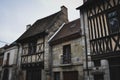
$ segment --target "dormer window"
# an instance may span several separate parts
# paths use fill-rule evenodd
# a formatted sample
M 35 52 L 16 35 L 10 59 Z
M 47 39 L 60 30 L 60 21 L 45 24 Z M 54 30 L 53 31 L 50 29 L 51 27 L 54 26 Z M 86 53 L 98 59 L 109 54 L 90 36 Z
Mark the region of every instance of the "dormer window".
M 119 28 L 119 24 L 120 26 L 119 21 L 119 15 L 117 14 L 120 14 L 117 10 L 113 10 L 109 12 L 108 11 L 107 16 L 108 23 L 110 34 L 116 33 L 120 31 Z

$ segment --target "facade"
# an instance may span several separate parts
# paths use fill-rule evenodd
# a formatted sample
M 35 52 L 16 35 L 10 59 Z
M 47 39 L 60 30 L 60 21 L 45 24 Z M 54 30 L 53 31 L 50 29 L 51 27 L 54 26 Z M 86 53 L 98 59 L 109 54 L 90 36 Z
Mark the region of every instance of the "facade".
M 0 48 L 0 80 L 1 78 L 2 68 L 4 55 L 5 47 L 1 47 L 3 48 Z
M 20 46 L 19 49 L 19 53 L 20 55 L 18 56 L 22 58 L 18 60 L 19 62 L 19 66 L 21 67 L 19 71 L 20 71 L 19 76 L 20 78 L 18 79 L 23 80 L 49 80 L 50 78 L 49 67 L 48 63 L 49 65 L 49 59 L 48 61 L 49 53 L 49 48 L 48 41 L 50 38 L 55 32 L 63 23 L 67 23 L 68 22 L 67 9 L 65 6 L 62 6 L 60 11 L 56 13 L 41 19 L 37 20 L 33 25 L 28 25 L 27 27 L 29 28 L 23 33 L 24 34 L 19 37 L 21 38 L 18 38 L 17 42 L 18 42 Z
M 75 20 L 66 24 L 62 25 L 59 30 L 55 33 L 49 41 L 50 46 L 51 48 L 50 59 L 48 59 L 52 62 L 49 64 L 52 71 L 51 72 L 52 80 L 83 80 L 83 62 L 84 46 L 82 40 L 83 40 L 82 38 L 80 24 L 80 19 L 76 19 L 78 20 Z
M 120 80 L 119 74 L 120 72 L 120 53 L 120 33 L 120 0 L 88 0 L 88 1 L 83 4 L 83 5 L 78 8 L 80 10 L 81 18 L 81 24 L 83 24 L 82 27 L 85 28 L 86 32 L 90 32 L 88 33 L 89 37 L 90 51 L 91 58 L 93 65 L 92 64 L 92 69 L 93 70 L 89 71 L 89 75 L 91 75 L 93 79 L 94 80 Z
M 18 56 L 17 58 L 18 51 L 18 47 L 16 43 L 12 43 L 12 44 L 6 47 L 4 54 L 4 56 L 2 68 L 2 73 L 1 77 L 3 77 L 0 79 L 5 80 L 16 80 L 16 78 L 17 74 L 16 76 L 17 70 L 17 60 Z

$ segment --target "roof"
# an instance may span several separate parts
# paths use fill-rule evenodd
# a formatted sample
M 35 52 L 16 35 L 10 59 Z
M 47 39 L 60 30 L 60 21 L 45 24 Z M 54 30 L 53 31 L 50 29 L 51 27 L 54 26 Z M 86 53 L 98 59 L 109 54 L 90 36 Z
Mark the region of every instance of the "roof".
M 91 7 L 97 5 L 97 3 L 101 3 L 105 1 L 106 0 L 87 0 L 84 4 L 77 8 L 78 9 L 80 9 L 86 7 Z M 95 5 L 95 3 L 96 3 L 96 4 Z
M 6 46 L 0 47 L 0 56 L 3 56 L 6 48 L 8 45 L 4 45 Z
M 55 20 L 60 13 L 60 11 L 56 13 L 46 17 L 38 20 L 26 31 L 19 37 L 17 41 L 21 41 L 22 40 L 36 35 L 46 31 L 46 30 L 52 26 Z M 49 24 L 49 25 L 48 26 L 48 24 Z
M 77 35 L 78 34 L 80 38 L 81 27 L 80 29 L 80 19 L 77 19 L 64 25 L 61 29 L 62 30 L 58 30 L 60 31 L 52 38 L 50 42 L 53 43 L 57 41 L 61 41 L 65 39 L 66 38 L 71 37 L 71 39 L 73 35 Z M 73 39 L 74 39 L 74 38 L 73 37 Z
M 8 45 L 4 48 L 6 49 L 10 48 L 14 46 L 18 46 L 17 42 L 15 41 L 9 45 Z

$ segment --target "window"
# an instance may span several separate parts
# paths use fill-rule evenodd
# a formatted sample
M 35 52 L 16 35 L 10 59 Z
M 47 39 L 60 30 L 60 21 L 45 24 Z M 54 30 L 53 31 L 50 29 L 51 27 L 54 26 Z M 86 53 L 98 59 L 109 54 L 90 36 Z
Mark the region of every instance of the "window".
M 10 64 L 9 63 L 10 52 L 9 54 L 8 52 L 7 56 L 6 65 Z
M 119 20 L 118 16 L 119 12 L 117 10 L 113 10 L 113 11 L 107 13 L 108 24 L 110 32 L 110 34 L 119 32 Z
M 95 60 L 94 63 L 95 66 L 97 67 L 101 66 L 100 60 Z
M 28 50 L 28 54 L 35 54 L 36 52 L 37 41 L 33 41 L 29 43 L 28 46 L 29 46 Z
M 66 64 L 71 63 L 71 48 L 70 44 L 68 45 L 63 46 L 63 64 Z
M 0 66 L 2 66 L 3 62 L 3 58 L 0 58 Z

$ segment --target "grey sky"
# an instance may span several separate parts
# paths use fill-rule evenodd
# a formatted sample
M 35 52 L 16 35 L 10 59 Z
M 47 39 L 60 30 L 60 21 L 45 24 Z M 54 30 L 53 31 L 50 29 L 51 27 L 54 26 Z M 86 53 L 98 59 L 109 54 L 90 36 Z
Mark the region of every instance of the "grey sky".
M 70 21 L 75 19 L 79 18 L 79 11 L 76 10 L 76 8 L 82 4 L 82 0 L 0 0 L 0 47 L 4 45 L 5 43 L 1 43 L 1 41 L 7 42 L 7 43 L 11 43 L 17 39 L 26 29 L 26 25 L 31 24 L 32 24 L 38 19 L 45 17 L 58 11 L 59 11 L 61 6 L 64 5 L 68 8 L 68 16 Z

